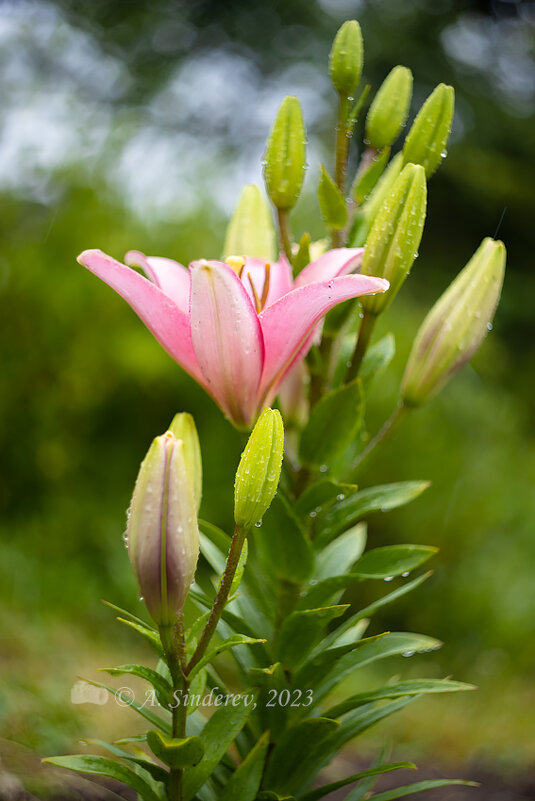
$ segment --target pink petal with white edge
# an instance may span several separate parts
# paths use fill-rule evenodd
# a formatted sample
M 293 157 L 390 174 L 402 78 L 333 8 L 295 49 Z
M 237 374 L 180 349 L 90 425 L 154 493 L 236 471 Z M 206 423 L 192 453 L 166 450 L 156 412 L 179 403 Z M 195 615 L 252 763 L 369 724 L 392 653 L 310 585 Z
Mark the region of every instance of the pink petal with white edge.
M 276 387 L 298 355 L 302 358 L 306 353 L 305 345 L 316 324 L 329 310 L 342 301 L 363 295 L 387 291 L 389 282 L 380 278 L 357 275 L 347 275 L 325 282 L 316 283 L 295 289 L 264 310 L 259 316 L 265 343 L 265 358 L 260 390 L 260 399 Z
M 295 287 L 299 287 L 320 281 L 328 281 L 334 278 L 351 273 L 359 266 L 364 250 L 363 248 L 336 248 L 328 251 L 305 267 L 297 277 L 295 281 Z
M 99 250 L 86 250 L 78 258 L 78 262 L 95 274 L 124 298 L 171 357 L 198 381 L 203 387 L 207 388 L 206 382 L 197 363 L 191 338 L 189 319 L 166 294 L 153 283 L 138 273 Z
M 132 250 L 125 255 L 125 263 L 130 266 L 140 267 L 151 281 L 157 285 L 185 314 L 189 314 L 190 290 L 190 277 L 187 268 L 174 260 L 162 257 L 148 257 L 138 251 Z
M 213 396 L 236 425 L 248 426 L 253 420 L 257 404 L 257 393 L 264 360 L 264 344 L 258 317 L 250 299 L 237 274 L 227 264 L 203 261 L 190 264 L 192 289 L 191 298 L 191 328 L 193 345 L 198 363 Z

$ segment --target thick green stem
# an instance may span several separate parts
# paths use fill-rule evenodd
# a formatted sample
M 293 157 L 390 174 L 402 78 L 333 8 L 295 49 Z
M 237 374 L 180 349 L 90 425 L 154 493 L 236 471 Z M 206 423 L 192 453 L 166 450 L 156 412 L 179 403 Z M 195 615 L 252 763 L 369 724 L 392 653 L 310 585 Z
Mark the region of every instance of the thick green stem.
M 185 669 L 187 676 L 203 656 L 220 620 L 229 595 L 232 583 L 247 534 L 247 530 L 236 526 L 231 543 L 226 565 L 220 584 L 208 621 L 204 629 L 195 651 Z
M 292 263 L 293 255 L 292 256 L 291 239 L 289 225 L 289 211 L 286 209 L 277 208 L 277 216 L 279 232 L 280 245 L 286 256 L 291 266 Z
M 346 180 L 349 145 L 351 133 L 348 129 L 349 101 L 347 97 L 340 95 L 338 117 L 336 131 L 335 160 L 335 181 L 338 188 L 343 195 L 345 195 Z M 343 235 L 342 231 L 333 228 L 330 233 L 332 246 L 336 248 L 342 246 Z
M 377 317 L 364 311 L 356 345 L 346 376 L 346 382 L 353 380 L 358 376 L 361 366 L 372 336 Z
M 404 417 L 406 412 L 409 407 L 400 402 L 393 413 L 373 439 L 368 444 L 359 456 L 351 471 L 347 476 L 347 480 L 353 480 L 362 464 L 377 447 L 387 441 L 397 428 Z
M 185 663 L 185 644 L 182 612 L 180 613 L 175 627 L 169 625 L 160 627 L 160 635 L 165 656 L 171 676 L 173 690 L 171 711 L 172 715 L 172 737 L 177 738 L 184 738 L 186 734 L 186 723 L 187 709 L 186 700 L 189 687 L 189 683 L 184 673 Z M 167 785 L 168 801 L 182 801 L 183 795 L 182 790 L 183 770 L 178 768 L 171 768 Z

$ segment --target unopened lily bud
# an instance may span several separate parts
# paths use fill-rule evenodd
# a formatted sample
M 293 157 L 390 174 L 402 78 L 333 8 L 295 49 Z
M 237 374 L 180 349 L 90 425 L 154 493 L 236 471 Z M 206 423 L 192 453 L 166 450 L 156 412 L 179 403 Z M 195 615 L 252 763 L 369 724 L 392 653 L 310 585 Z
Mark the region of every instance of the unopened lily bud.
M 434 90 L 425 102 L 416 117 L 404 143 L 403 154 L 404 163 L 412 163 L 422 165 L 425 169 L 427 179 L 432 176 L 445 156 L 447 144 L 450 135 L 454 111 L 454 91 L 453 87 L 441 83 Z
M 197 431 L 193 417 L 187 413 L 177 413 L 169 427 L 169 431 L 179 440 L 182 440 L 184 448 L 184 458 L 191 477 L 193 490 L 198 512 L 202 497 L 202 462 L 200 445 Z
M 356 20 L 345 21 L 338 31 L 334 40 L 329 59 L 329 72 L 333 85 L 342 97 L 352 97 L 360 81 L 363 63 L 363 43 L 360 25 Z
M 486 238 L 465 267 L 429 312 L 416 336 L 403 378 L 401 394 L 404 404 L 408 406 L 420 406 L 441 389 L 453 374 L 469 360 L 478 348 L 491 327 L 491 323 L 501 292 L 505 270 L 506 252 L 503 242 Z
M 284 100 L 279 110 L 268 139 L 264 159 L 264 175 L 268 194 L 277 209 L 290 209 L 295 205 L 302 188 L 306 166 L 306 133 L 299 101 L 296 97 L 287 96 Z
M 390 283 L 390 287 L 384 294 L 372 295 L 361 298 L 362 309 L 369 314 L 378 315 L 391 303 L 407 276 L 416 257 L 422 235 L 426 212 L 426 185 L 424 168 L 420 166 L 409 164 L 404 167 L 374 220 L 371 230 L 367 239 L 361 267 L 361 273 L 387 279 Z
M 234 515 L 236 524 L 244 529 L 250 529 L 261 520 L 273 500 L 279 481 L 283 455 L 284 433 L 282 418 L 279 411 L 267 408 L 261 414 L 250 436 L 240 461 L 236 475 L 234 493 Z
M 169 431 L 153 440 L 139 471 L 128 516 L 127 530 L 129 558 L 138 582 L 141 594 L 149 612 L 158 625 L 171 625 L 183 607 L 195 573 L 199 549 L 199 541 L 197 519 L 197 506 L 194 494 L 192 476 L 195 470 L 188 462 L 188 453 L 183 441 L 176 438 L 173 432 Z
M 397 138 L 406 122 L 412 95 L 412 88 L 413 78 L 410 69 L 402 66 L 396 66 L 389 74 L 379 89 L 369 109 L 366 120 L 366 139 L 371 147 L 378 149 L 391 145 Z
M 227 229 L 223 253 L 224 259 L 235 254 L 246 254 L 250 257 L 259 258 L 271 263 L 276 260 L 275 241 L 275 233 L 270 208 L 256 185 L 247 185 L 243 190 L 236 208 Z

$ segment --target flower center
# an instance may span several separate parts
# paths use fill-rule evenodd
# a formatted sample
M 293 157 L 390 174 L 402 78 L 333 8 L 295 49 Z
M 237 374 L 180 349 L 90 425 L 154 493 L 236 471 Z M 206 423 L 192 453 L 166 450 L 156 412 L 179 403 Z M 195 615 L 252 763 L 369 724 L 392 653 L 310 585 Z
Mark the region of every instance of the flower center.
M 264 266 L 264 280 L 261 294 L 259 294 L 252 277 L 251 273 L 247 272 L 246 277 L 251 288 L 255 309 L 258 315 L 264 309 L 267 299 L 269 293 L 270 283 L 271 265 L 267 262 Z M 243 274 L 246 261 L 245 257 L 237 256 L 228 256 L 226 262 L 237 274 L 242 281 L 244 280 Z

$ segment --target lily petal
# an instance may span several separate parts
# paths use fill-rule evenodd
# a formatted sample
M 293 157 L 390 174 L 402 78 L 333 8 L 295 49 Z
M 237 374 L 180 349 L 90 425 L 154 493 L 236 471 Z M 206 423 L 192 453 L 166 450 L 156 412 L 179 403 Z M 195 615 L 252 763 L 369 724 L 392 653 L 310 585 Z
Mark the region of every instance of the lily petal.
M 328 251 L 305 267 L 297 277 L 295 281 L 295 288 L 320 281 L 328 281 L 334 278 L 351 273 L 360 263 L 364 249 L 362 248 L 336 248 Z
M 94 273 L 123 297 L 174 360 L 179 364 L 206 389 L 207 384 L 198 365 L 193 347 L 188 316 L 157 286 L 137 272 L 99 250 L 85 250 L 78 258 L 78 262 Z
M 296 361 L 296 356 L 303 357 L 306 353 L 305 345 L 316 324 L 329 310 L 342 301 L 363 295 L 387 291 L 389 284 L 385 279 L 358 275 L 347 275 L 332 280 L 303 286 L 291 291 L 262 312 L 259 317 L 265 344 L 265 358 L 259 396 L 262 400 L 268 391 L 276 387 L 287 371 Z
M 125 263 L 130 266 L 141 267 L 149 279 L 154 283 L 176 304 L 178 308 L 187 315 L 189 311 L 190 289 L 190 278 L 187 268 L 174 260 L 162 257 L 148 257 L 139 251 L 131 250 L 125 256 Z
M 192 292 L 191 297 L 191 329 L 193 345 L 197 360 L 212 394 L 234 423 L 240 426 L 249 425 L 253 420 L 257 404 L 257 394 L 264 361 L 264 340 L 256 312 L 248 295 L 237 274 L 227 264 L 203 261 L 190 264 Z

